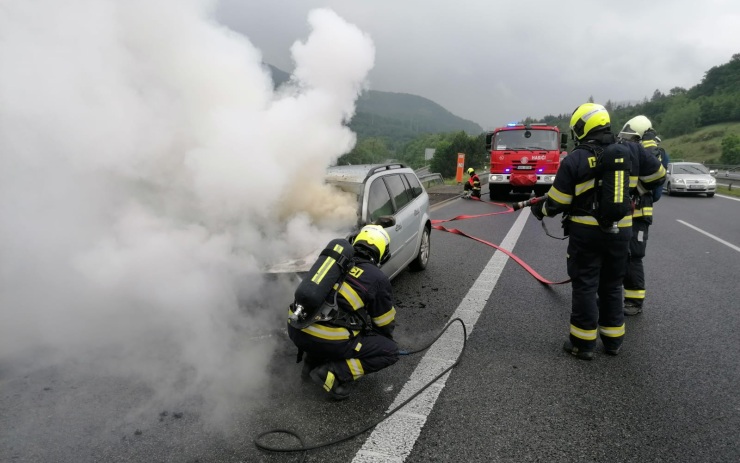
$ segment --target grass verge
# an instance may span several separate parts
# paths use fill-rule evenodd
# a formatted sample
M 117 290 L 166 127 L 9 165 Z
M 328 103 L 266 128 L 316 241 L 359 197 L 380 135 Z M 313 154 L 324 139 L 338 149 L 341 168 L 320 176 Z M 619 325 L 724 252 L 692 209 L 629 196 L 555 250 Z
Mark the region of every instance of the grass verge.
M 727 196 L 740 197 L 740 184 L 734 184 L 731 189 L 728 187 L 721 185 L 717 185 L 717 191 L 715 191 L 719 194 L 722 194 Z

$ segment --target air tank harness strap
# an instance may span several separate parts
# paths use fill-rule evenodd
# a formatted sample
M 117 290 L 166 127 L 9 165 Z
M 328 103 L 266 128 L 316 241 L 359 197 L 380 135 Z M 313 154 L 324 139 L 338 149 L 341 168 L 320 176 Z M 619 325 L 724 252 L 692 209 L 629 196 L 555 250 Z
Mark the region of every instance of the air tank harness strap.
M 354 259 L 348 257 L 332 249 L 323 249 L 319 256 L 327 256 L 333 258 L 336 262 L 338 266 L 342 269 L 342 272 L 346 272 L 350 269 L 355 265 Z

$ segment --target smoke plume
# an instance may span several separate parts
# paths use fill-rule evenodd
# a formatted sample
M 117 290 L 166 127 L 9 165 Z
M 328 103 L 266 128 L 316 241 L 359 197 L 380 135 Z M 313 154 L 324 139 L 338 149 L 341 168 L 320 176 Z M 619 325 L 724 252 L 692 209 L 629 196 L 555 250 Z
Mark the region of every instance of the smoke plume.
M 205 0 L 38 0 L 5 3 L 0 9 L 0 303 L 0 359 L 25 358 L 48 362 L 83 356 L 94 367 L 143 380 L 159 394 L 200 394 L 211 410 L 228 410 L 228 401 L 245 396 L 264 383 L 271 344 L 250 344 L 244 340 L 283 322 L 292 289 L 269 288 L 260 270 L 271 263 L 317 249 L 356 221 L 354 202 L 322 185 L 324 169 L 353 147 L 356 137 L 346 126 L 374 59 L 374 47 L 367 35 L 329 10 L 314 10 L 307 19 L 313 31 L 291 48 L 295 64 L 292 82 L 275 92 L 259 51 L 245 38 L 213 20 L 213 2 Z

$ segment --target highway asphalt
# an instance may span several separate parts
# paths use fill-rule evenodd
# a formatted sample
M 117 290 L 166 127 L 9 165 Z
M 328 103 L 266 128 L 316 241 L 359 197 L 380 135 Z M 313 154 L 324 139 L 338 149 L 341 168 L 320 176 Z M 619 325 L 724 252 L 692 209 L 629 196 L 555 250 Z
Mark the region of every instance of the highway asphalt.
M 395 337 L 401 348 L 412 349 L 431 341 L 459 310 L 477 307 L 461 363 L 424 400 L 403 410 L 406 426 L 392 424 L 389 435 L 368 431 L 343 443 L 308 452 L 307 462 L 387 461 L 400 462 L 740 462 L 740 234 L 740 200 L 718 197 L 664 197 L 655 207 L 655 222 L 650 232 L 646 265 L 648 292 L 644 314 L 628 319 L 624 351 L 616 358 L 599 353 L 591 363 L 578 360 L 560 350 L 567 336 L 570 307 L 570 285 L 544 286 L 511 259 L 497 266 L 494 248 L 459 235 L 433 230 L 431 263 L 423 273 L 403 272 L 393 281 L 398 323 Z M 249 389 L 214 421 L 201 397 L 183 395 L 172 401 L 157 397 L 153 389 L 133 377 L 85 368 L 84 359 L 37 365 L 32 356 L 0 359 L 0 462 L 298 462 L 300 454 L 262 452 L 253 445 L 256 434 L 282 427 L 298 432 L 311 446 L 356 432 L 382 417 L 403 389 L 420 385 L 429 371 L 425 353 L 404 357 L 392 367 L 359 380 L 350 400 L 332 403 L 314 383 L 301 382 L 294 349 L 279 324 L 245 338 L 244 351 L 266 353 L 267 367 L 253 373 L 259 387 Z M 510 250 L 547 279 L 564 280 L 567 242 L 549 238 L 532 216 L 516 220 L 528 211 L 488 216 L 506 209 L 491 203 L 456 199 L 434 205 L 433 219 L 446 219 L 462 215 L 483 216 L 443 224 L 496 244 L 515 242 Z M 445 355 L 459 353 L 461 331 L 451 329 Z M 298 444 L 289 436 L 271 436 L 265 443 L 288 447 Z M 559 219 L 544 219 L 551 232 L 560 233 Z M 286 304 L 282 300 L 264 309 L 283 314 Z

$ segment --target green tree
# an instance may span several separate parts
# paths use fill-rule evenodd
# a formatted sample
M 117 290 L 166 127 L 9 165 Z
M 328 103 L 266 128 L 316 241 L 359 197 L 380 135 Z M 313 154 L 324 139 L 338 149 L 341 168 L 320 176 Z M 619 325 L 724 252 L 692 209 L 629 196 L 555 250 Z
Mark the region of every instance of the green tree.
M 458 151 L 453 148 L 451 142 L 446 140 L 439 143 L 431 163 L 431 170 L 434 172 L 439 173 L 446 178 L 455 177 L 457 156 Z
M 690 100 L 686 95 L 682 95 L 674 99 L 671 105 L 662 118 L 661 131 L 668 136 L 676 136 L 689 133 L 697 129 L 700 116 L 700 108 L 699 103 L 695 100 Z
M 457 170 L 457 157 L 458 153 L 465 153 L 465 168 L 472 167 L 479 172 L 489 164 L 488 155 L 485 150 L 485 133 L 475 136 L 469 136 L 463 131 L 450 134 L 451 138 L 439 144 L 437 148 L 431 164 L 432 171 L 440 173 L 443 177 L 450 178 L 455 177 Z
M 337 163 L 338 165 L 357 164 L 370 164 L 381 163 L 393 157 L 383 138 L 370 137 L 359 140 L 354 149 L 350 152 L 340 157 Z
M 426 148 L 438 149 L 438 145 L 443 141 L 448 134 L 442 134 L 436 133 L 434 134 L 427 134 L 421 135 L 404 145 L 398 154 L 398 159 L 404 163 L 414 168 L 419 168 L 429 163 L 424 158 Z
M 651 102 L 655 102 L 665 97 L 660 91 L 659 89 L 656 89 L 653 94 L 652 99 L 651 97 Z
M 731 134 L 724 137 L 721 142 L 722 153 L 720 159 L 721 163 L 729 165 L 736 165 L 740 164 L 740 136 L 735 134 Z

